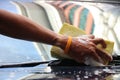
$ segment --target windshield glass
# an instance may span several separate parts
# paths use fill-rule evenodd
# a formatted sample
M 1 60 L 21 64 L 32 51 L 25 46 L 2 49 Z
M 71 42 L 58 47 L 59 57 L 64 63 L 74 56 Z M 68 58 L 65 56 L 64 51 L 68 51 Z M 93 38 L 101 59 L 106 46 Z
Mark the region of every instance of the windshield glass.
M 31 0 L 13 0 L 15 1 L 9 0 L 1 0 L 0 3 L 0 9 L 4 9 L 14 13 L 22 15 L 27 17 L 39 24 L 44 26 L 51 30 L 56 31 L 54 32 L 59 32 L 60 28 L 64 22 L 66 22 L 73 25 L 78 27 L 86 31 L 86 33 L 90 34 L 94 34 L 96 37 L 100 37 L 105 39 L 113 41 L 115 44 L 114 48 L 113 55 L 118 54 L 116 55 L 120 55 L 120 38 L 119 34 L 120 26 L 119 28 L 120 22 L 120 16 L 119 18 L 120 9 L 119 2 L 114 1 L 108 1 L 100 2 L 92 1 L 94 2 L 86 1 L 57 1 Z M 4 64 L 13 63 L 29 62 L 46 61 L 56 59 L 52 57 L 50 52 L 51 50 L 52 45 L 45 45 L 47 44 L 33 42 L 21 40 L 11 38 L 6 36 L 0 35 L 0 54 L 1 52 L 0 59 L 0 65 Z M 89 27 L 86 28 L 87 21 L 88 21 L 90 18 L 90 22 L 88 22 Z M 87 20 L 87 16 L 89 19 Z
M 0 59 L 0 65 L 7 64 L 21 63 L 24 62 L 36 62 L 41 61 L 48 60 L 52 59 L 46 54 L 50 54 L 50 50 L 49 50 L 50 48 L 43 49 L 46 48 L 42 46 L 42 44 L 38 47 L 37 43 L 28 41 L 20 40 L 11 38 L 6 36 L 0 35 L 0 54 L 1 52 Z M 0 1 L 0 9 L 2 9 L 18 14 L 23 15 L 20 10 L 20 7 L 22 6 L 19 6 L 11 1 L 12 0 L 4 0 Z M 25 0 L 27 1 L 22 0 L 18 0 L 16 1 L 21 1 L 23 3 L 30 3 L 33 1 L 31 0 Z M 33 13 L 34 17 L 37 17 L 34 15 Z M 46 46 L 50 47 L 49 45 Z M 30 5 L 31 7 L 33 6 L 31 5 Z M 19 8 L 16 7 L 18 6 Z M 47 53 L 45 54 L 42 53 Z

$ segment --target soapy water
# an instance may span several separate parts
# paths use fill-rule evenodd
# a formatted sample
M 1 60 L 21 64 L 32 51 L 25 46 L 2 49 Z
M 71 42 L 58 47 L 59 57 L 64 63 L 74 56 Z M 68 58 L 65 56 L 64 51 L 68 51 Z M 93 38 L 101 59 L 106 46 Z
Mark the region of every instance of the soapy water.
M 83 62 L 87 65 L 96 66 L 105 66 L 101 63 L 96 61 L 92 58 L 90 57 L 86 57 L 85 60 L 85 62 Z
M 51 74 L 54 74 L 53 76 L 51 75 L 50 76 L 50 78 L 48 74 L 48 77 L 44 78 L 41 79 L 44 79 L 49 80 L 53 79 L 60 80 L 67 80 L 65 79 L 70 80 L 105 80 L 107 77 L 113 75 L 111 74 L 115 74 L 110 70 L 108 69 L 104 69 L 104 71 L 100 70 L 96 70 L 92 72 L 88 71 L 77 71 L 79 72 L 75 71 L 70 72 L 69 70 L 69 72 L 63 71 L 62 73 L 62 71 L 50 73 Z

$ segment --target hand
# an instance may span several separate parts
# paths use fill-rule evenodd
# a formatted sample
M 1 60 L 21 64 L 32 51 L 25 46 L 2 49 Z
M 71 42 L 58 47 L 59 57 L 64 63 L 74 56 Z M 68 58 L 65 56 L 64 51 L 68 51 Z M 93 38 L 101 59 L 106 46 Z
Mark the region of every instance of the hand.
M 101 59 L 104 59 L 110 61 L 112 60 L 112 57 L 107 53 L 102 50 L 98 49 L 96 45 L 99 44 L 101 44 L 103 48 L 107 48 L 106 47 L 105 41 L 101 38 L 96 38 L 92 35 L 82 35 L 84 36 L 76 37 L 72 38 L 72 43 L 70 47 L 69 52 L 70 53 L 66 54 L 78 62 L 83 63 L 84 63 L 86 57 L 91 57 L 95 60 L 104 64 L 105 64 L 103 60 Z

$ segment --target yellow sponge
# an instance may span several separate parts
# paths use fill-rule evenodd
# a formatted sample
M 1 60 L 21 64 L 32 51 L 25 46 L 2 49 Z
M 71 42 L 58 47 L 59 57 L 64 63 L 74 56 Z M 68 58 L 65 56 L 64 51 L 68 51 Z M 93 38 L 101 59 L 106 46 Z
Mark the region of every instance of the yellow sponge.
M 82 30 L 73 26 L 74 25 L 70 25 L 66 23 L 65 22 L 59 32 L 60 34 L 69 36 L 76 37 L 81 35 L 85 35 L 85 31 Z M 67 58 L 68 59 L 72 59 L 70 57 L 65 54 L 64 53 L 64 52 L 61 48 L 54 46 L 51 48 L 51 56 L 55 58 L 62 59 Z M 114 42 L 106 40 L 105 41 L 107 45 L 107 47 L 103 50 L 112 55 L 113 48 L 114 44 Z M 97 47 L 102 49 L 102 46 L 101 45 L 97 45 Z

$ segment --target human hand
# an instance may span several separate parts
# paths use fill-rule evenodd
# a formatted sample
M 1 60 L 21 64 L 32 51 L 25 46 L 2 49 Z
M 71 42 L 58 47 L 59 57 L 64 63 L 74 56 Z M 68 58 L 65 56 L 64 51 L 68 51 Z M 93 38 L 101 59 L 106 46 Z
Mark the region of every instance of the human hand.
M 95 60 L 101 63 L 105 64 L 103 60 L 103 59 L 109 61 L 113 60 L 112 59 L 112 57 L 107 53 L 100 49 L 98 49 L 96 45 L 99 44 L 101 44 L 103 48 L 107 48 L 106 47 L 105 41 L 101 38 L 96 38 L 92 35 L 82 35 L 84 36 L 74 37 L 72 38 L 72 42 L 69 49 L 69 52 L 67 53 L 66 54 L 78 62 L 83 63 L 84 63 L 86 57 L 91 57 Z

